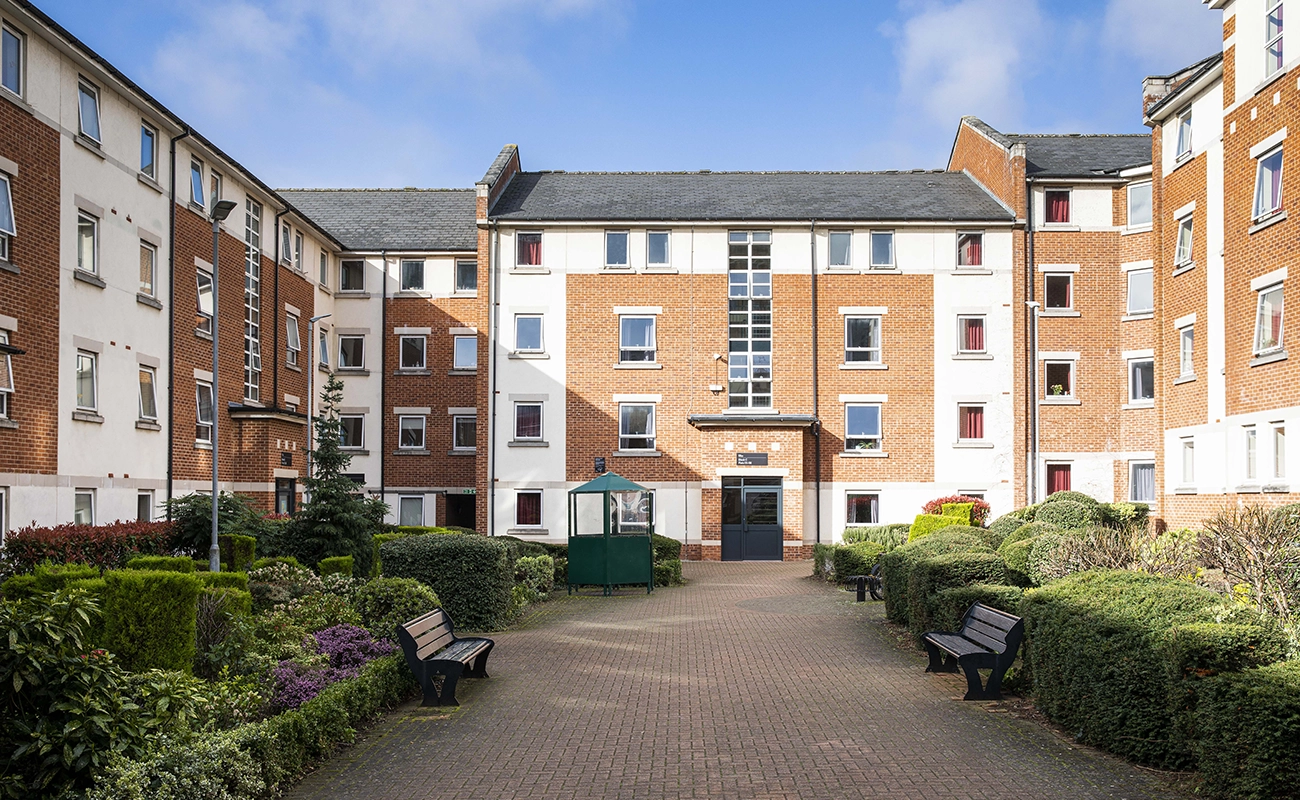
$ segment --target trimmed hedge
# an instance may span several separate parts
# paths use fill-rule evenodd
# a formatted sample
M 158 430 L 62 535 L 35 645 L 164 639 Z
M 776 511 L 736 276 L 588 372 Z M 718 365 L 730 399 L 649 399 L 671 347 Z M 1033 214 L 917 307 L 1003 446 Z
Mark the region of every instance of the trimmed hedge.
M 682 586 L 685 582 L 682 576 L 682 564 L 679 559 L 668 560 L 656 562 L 653 567 L 654 571 L 654 586 Z
M 1199 736 L 1196 746 L 1197 762 L 1204 779 L 1204 789 L 1210 797 L 1249 800 L 1300 799 L 1300 759 L 1296 755 L 1296 743 L 1300 741 L 1300 661 L 1291 661 L 1242 672 L 1221 674 L 1203 682 L 1197 688 L 1196 730 Z
M 395 640 L 397 626 L 439 607 L 439 598 L 429 587 L 416 580 L 408 578 L 377 578 L 357 587 L 353 597 L 353 605 L 360 617 L 362 625 L 375 635 Z
M 1099 504 L 1099 525 L 1111 528 L 1120 528 L 1129 524 L 1146 527 L 1149 517 L 1149 507 L 1146 503 L 1117 502 Z
M 930 535 L 944 528 L 952 526 L 964 526 L 968 524 L 968 519 L 938 515 L 926 514 L 921 514 L 916 516 L 909 530 L 907 541 L 909 543 Z
M 44 563 L 35 567 L 31 574 L 11 576 L 0 588 L 6 599 L 14 600 L 32 596 L 38 593 L 59 591 L 70 583 L 100 578 L 100 570 L 86 564 L 62 564 Z
M 1019 512 L 1013 512 L 996 519 L 987 529 L 991 542 L 997 542 L 991 545 L 996 548 L 1000 546 L 1004 540 L 1017 530 L 1030 522 L 1030 520 L 1015 515 Z
M 220 561 L 223 570 L 242 572 L 248 571 L 256 559 L 257 540 L 255 537 L 236 534 L 223 534 L 218 536 L 218 541 L 220 552 Z
M 911 523 L 894 523 L 896 524 L 845 528 L 841 538 L 842 544 L 854 544 L 866 541 L 875 542 L 883 546 L 886 551 L 890 551 L 905 543 L 911 527 Z
M 940 516 L 960 517 L 965 521 L 961 524 L 972 525 L 971 519 L 974 508 L 974 503 L 968 502 L 960 503 L 944 503 L 941 505 Z
M 937 629 L 935 625 L 936 595 L 942 590 L 978 584 L 1000 584 L 1006 581 L 1006 568 L 1002 558 L 994 552 L 955 552 L 916 561 L 909 576 L 908 591 L 908 618 L 909 628 L 918 642 L 924 633 Z
M 947 533 L 965 533 L 975 536 L 985 543 L 989 548 L 996 549 L 997 545 L 997 537 L 984 528 L 966 525 L 953 525 L 941 529 L 936 532 Z
M 548 555 L 546 549 L 537 542 L 507 535 L 501 535 L 492 538 L 506 545 L 509 550 L 509 557 L 512 562 L 522 557 L 532 557 Z
M 104 600 L 104 631 L 106 648 L 117 656 L 126 669 L 137 672 L 153 669 L 176 670 L 188 673 L 192 670 L 196 648 L 196 622 L 197 600 L 203 584 L 194 575 L 176 572 L 122 570 L 105 573 L 106 588 Z
M 1035 523 L 1054 525 L 1063 529 L 1077 529 L 1096 524 L 1100 521 L 1099 507 L 1095 502 L 1090 505 L 1070 500 L 1054 500 L 1044 505 L 1037 514 L 1035 519 Z
M 381 548 L 384 576 L 414 578 L 431 587 L 458 627 L 465 630 L 490 630 L 502 627 L 509 619 L 514 571 L 506 544 L 491 537 L 456 535 L 452 536 L 410 536 L 385 543 Z
M 936 533 L 915 542 L 909 543 L 881 556 L 881 575 L 885 595 L 886 615 L 891 622 L 907 624 L 909 611 L 908 592 L 911 570 L 916 562 L 922 559 L 957 552 L 992 552 L 978 537 L 963 533 Z
M 964 523 L 979 527 L 984 525 L 991 510 L 990 506 L 984 499 L 965 495 L 951 495 L 934 499 L 925 503 L 922 508 L 922 513 L 929 514 L 947 514 L 944 510 L 945 505 L 960 504 L 968 504 L 972 507 L 969 515 L 959 514 L 955 516 L 969 516 Z
M 224 598 L 223 606 L 230 615 L 248 616 L 252 614 L 252 596 L 248 591 L 230 587 L 218 586 L 208 586 L 203 588 L 201 594 L 210 598 Z
M 673 561 L 680 561 L 683 546 L 681 542 L 673 538 L 653 533 L 652 538 L 653 559 L 654 563 Z M 567 556 L 567 547 L 565 555 Z
M 131 570 L 154 571 L 165 571 L 183 573 L 195 573 L 195 565 L 193 559 L 186 557 L 152 556 L 138 556 L 128 561 L 125 568 Z
M 1007 536 L 1000 547 L 1004 547 L 1015 542 L 1035 537 L 1044 533 L 1051 532 L 1059 532 L 1061 529 L 1054 525 L 1037 522 L 1027 523 L 1020 526 Z
M 834 578 L 833 555 L 837 545 L 817 543 L 813 545 L 812 555 L 813 565 L 813 576 L 831 582 Z
M 1216 671 L 1270 663 L 1282 655 L 1281 637 L 1259 625 L 1257 618 L 1243 608 L 1228 606 L 1220 596 L 1190 583 L 1138 573 L 1100 570 L 1076 574 L 1025 594 L 1020 608 L 1027 634 L 1022 654 L 1033 685 L 1036 705 L 1047 716 L 1075 734 L 1078 739 L 1139 762 L 1166 769 L 1188 769 L 1194 765 L 1189 732 L 1194 683 Z
M 1092 497 L 1081 492 L 1065 490 L 1053 493 L 1040 505 L 1044 506 L 1051 503 L 1067 501 L 1070 502 L 1076 502 L 1091 506 L 1099 506 L 1099 501 Z
M 972 584 L 972 585 L 949 588 L 941 590 L 934 595 L 930 603 L 933 629 L 943 631 L 958 631 L 966 613 L 976 601 L 992 607 L 1018 616 L 1023 592 L 1019 587 L 989 584 Z
M 202 585 L 209 588 L 230 588 L 248 592 L 249 579 L 247 573 L 237 572 L 201 573 L 194 574 Z
M 373 537 L 374 549 L 374 554 L 372 559 L 371 578 L 378 577 L 382 574 L 381 548 L 384 543 L 398 540 L 411 535 L 407 533 L 382 533 L 377 534 Z
M 835 546 L 831 552 L 831 564 L 833 579 L 837 582 L 844 582 L 849 576 L 869 574 L 885 551 L 883 546 L 874 542 L 861 542 L 856 544 Z
M 353 577 L 354 557 L 350 555 L 346 556 L 338 556 L 322 559 L 318 564 L 318 573 L 323 577 L 329 575 L 342 575 L 346 577 Z
M 64 563 L 85 563 L 103 569 L 117 569 L 123 567 L 129 559 L 137 555 L 166 555 L 173 551 L 175 536 L 174 527 L 168 522 L 116 522 L 110 525 L 92 526 L 69 524 L 52 527 L 26 527 L 6 534 L 4 547 L 0 552 L 1 571 L 17 574 L 28 573 L 43 562 Z

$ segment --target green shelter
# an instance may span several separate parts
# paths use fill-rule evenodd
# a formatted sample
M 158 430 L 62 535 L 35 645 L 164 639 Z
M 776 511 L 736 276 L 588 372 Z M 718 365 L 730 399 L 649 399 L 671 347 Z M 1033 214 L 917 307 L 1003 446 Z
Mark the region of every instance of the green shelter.
M 654 512 L 652 492 L 614 473 L 606 472 L 595 479 L 569 491 L 568 530 L 568 591 L 579 585 L 601 585 L 608 597 L 616 585 L 645 584 L 648 592 L 653 591 L 653 558 L 652 541 Z

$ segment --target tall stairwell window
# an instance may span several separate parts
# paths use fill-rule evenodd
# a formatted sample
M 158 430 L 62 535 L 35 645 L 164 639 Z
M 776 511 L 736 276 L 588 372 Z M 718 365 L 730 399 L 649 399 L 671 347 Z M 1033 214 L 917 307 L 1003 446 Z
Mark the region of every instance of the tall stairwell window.
M 260 401 L 260 380 L 262 368 L 261 361 L 260 338 L 261 221 L 262 215 L 262 204 L 246 198 L 246 228 L 245 232 L 246 250 L 245 286 L 244 369 L 244 399 L 256 402 Z
M 1285 61 L 1283 43 L 1283 0 L 1268 0 L 1266 18 L 1266 75 L 1271 76 L 1282 69 Z
M 772 405 L 772 331 L 771 232 L 731 231 L 729 235 L 729 385 L 729 407 L 734 408 L 751 408 L 770 409 Z

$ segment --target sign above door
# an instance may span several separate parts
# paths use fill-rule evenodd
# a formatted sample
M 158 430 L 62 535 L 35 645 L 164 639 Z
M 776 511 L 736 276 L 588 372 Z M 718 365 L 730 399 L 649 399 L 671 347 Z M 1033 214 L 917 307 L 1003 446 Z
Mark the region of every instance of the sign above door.
M 738 452 L 736 455 L 736 466 L 768 466 L 768 453 Z

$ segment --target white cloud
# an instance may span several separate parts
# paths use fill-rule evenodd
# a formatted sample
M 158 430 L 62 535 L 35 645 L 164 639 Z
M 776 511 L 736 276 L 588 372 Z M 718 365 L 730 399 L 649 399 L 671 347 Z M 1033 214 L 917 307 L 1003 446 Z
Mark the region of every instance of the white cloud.
M 1103 26 L 1103 42 L 1109 50 L 1132 59 L 1145 67 L 1162 72 L 1171 72 L 1212 54 L 1221 49 L 1222 35 L 1222 14 L 1203 7 L 1201 0 L 1109 0 Z

